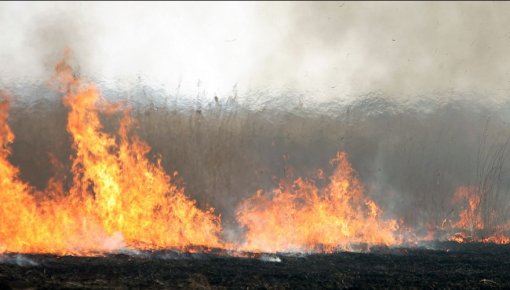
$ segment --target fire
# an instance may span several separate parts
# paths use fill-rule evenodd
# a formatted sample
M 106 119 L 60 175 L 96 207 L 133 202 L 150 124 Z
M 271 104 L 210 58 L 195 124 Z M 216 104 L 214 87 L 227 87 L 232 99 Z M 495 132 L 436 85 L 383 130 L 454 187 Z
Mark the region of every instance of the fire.
M 0 92 L 0 96 L 2 100 L 0 104 L 0 140 L 1 144 L 0 153 L 0 173 L 2 178 L 0 185 L 0 221 L 2 225 L 0 228 L 0 250 L 4 251 L 12 247 L 10 245 L 24 243 L 25 241 L 18 243 L 12 241 L 20 236 L 27 236 L 31 234 L 30 230 L 35 228 L 32 218 L 35 208 L 35 202 L 33 198 L 29 193 L 30 187 L 18 179 L 19 170 L 8 162 L 8 158 L 11 153 L 9 146 L 14 140 L 15 137 L 7 123 L 9 107 L 9 96 L 4 92 Z M 17 224 L 30 225 L 24 227 L 18 226 L 12 227 Z
M 65 95 L 64 101 L 69 110 L 67 129 L 72 137 L 75 154 L 72 160 L 72 186 L 65 193 L 62 180 L 51 179 L 47 189 L 44 193 L 37 192 L 19 179 L 18 169 L 9 163 L 9 144 L 14 141 L 14 136 L 7 123 L 9 103 L 4 100 L 0 105 L 0 172 L 2 179 L 0 186 L 0 250 L 11 252 L 38 252 L 64 254 L 91 254 L 114 250 L 125 246 L 138 249 L 183 248 L 193 245 L 216 247 L 221 245 L 218 236 L 221 229 L 219 217 L 215 216 L 212 209 L 204 211 L 197 208 L 195 202 L 187 197 L 183 191 L 172 182 L 172 177 L 165 173 L 159 160 L 154 164 L 146 158 L 151 148 L 130 131 L 134 123 L 127 110 L 120 124 L 117 136 L 106 133 L 103 129 L 99 116 L 100 110 L 115 110 L 116 106 L 100 98 L 97 88 L 76 78 L 64 59 L 56 68 L 56 80 Z
M 385 220 L 381 218 L 382 211 L 376 203 L 363 195 L 364 189 L 347 159 L 346 153 L 337 153 L 337 157 L 331 161 L 337 165 L 326 186 L 320 188 L 312 181 L 299 178 L 293 182 L 284 181 L 270 194 L 259 191 L 252 197 L 244 201 L 238 209 L 237 214 L 239 223 L 246 228 L 246 238 L 242 249 L 252 251 L 276 252 L 281 251 L 324 251 L 328 252 L 340 249 L 349 249 L 355 244 L 378 245 L 393 245 L 399 243 L 396 233 L 399 224 L 394 220 Z
M 461 243 L 468 242 L 478 242 L 487 243 L 506 244 L 510 244 L 510 238 L 504 234 L 510 229 L 510 225 L 506 225 L 502 226 L 497 224 L 492 226 L 487 225 L 484 219 L 481 207 L 481 195 L 476 187 L 468 187 L 464 186 L 457 188 L 453 198 L 453 203 L 456 205 L 463 204 L 462 210 L 460 212 L 457 220 L 452 223 L 451 228 L 458 231 L 448 238 L 449 240 Z M 494 221 L 497 214 L 493 211 L 490 211 L 490 217 Z
M 318 188 L 313 181 L 298 179 L 292 183 L 284 181 L 271 198 L 261 192 L 241 204 L 238 213 L 239 222 L 247 228 L 246 243 L 238 247 L 220 241 L 220 220 L 211 209 L 203 211 L 172 181 L 172 177 L 165 173 L 158 159 L 154 164 L 146 157 L 151 148 L 130 130 L 136 123 L 125 109 L 117 134 L 109 134 L 102 128 L 100 112 L 118 111 L 120 106 L 102 99 L 97 88 L 78 79 L 65 59 L 56 66 L 55 80 L 64 95 L 64 103 L 69 109 L 67 129 L 71 136 L 75 153 L 72 157 L 72 185 L 66 191 L 61 177 L 52 178 L 44 192 L 38 192 L 20 179 L 18 169 L 9 163 L 9 144 L 14 141 L 14 135 L 7 124 L 9 103 L 3 100 L 0 107 L 0 140 L 2 144 L 0 159 L 2 181 L 0 191 L 0 216 L 2 223 L 0 238 L 1 251 L 30 253 L 91 254 L 106 252 L 125 247 L 140 249 L 174 248 L 193 249 L 193 246 L 238 248 L 244 250 L 276 252 L 285 250 L 326 251 L 345 249 L 354 244 L 395 244 L 397 240 L 394 234 L 398 227 L 395 220 L 383 221 L 377 204 L 363 195 L 363 187 L 348 161 L 345 153 L 339 153 L 333 162 L 338 164 L 326 187 Z
M 459 187 L 456 191 L 453 198 L 453 202 L 458 204 L 466 200 L 466 205 L 464 209 L 460 212 L 459 216 L 459 220 L 454 224 L 454 227 L 465 229 L 472 231 L 484 228 L 484 224 L 481 217 L 478 213 L 480 202 L 480 196 L 475 193 L 475 189 L 471 187 Z
M 175 182 L 177 173 L 170 175 L 165 172 L 159 158 L 153 162 L 147 157 L 152 149 L 133 132 L 136 122 L 131 116 L 129 109 L 103 99 L 96 87 L 77 78 L 65 58 L 56 66 L 54 82 L 64 95 L 63 100 L 68 109 L 67 130 L 71 137 L 74 153 L 71 157 L 70 185 L 65 183 L 66 177 L 58 174 L 51 178 L 45 190 L 39 191 L 20 179 L 19 169 L 10 163 L 10 144 L 14 142 L 15 137 L 8 124 L 10 97 L 0 90 L 0 252 L 72 254 L 77 255 L 94 255 L 117 250 L 126 247 L 145 250 L 171 248 L 189 251 L 205 251 L 215 248 L 234 251 L 234 255 L 253 255 L 235 250 L 259 253 L 289 251 L 328 252 L 380 245 L 396 245 L 405 242 L 401 235 L 407 229 L 394 219 L 384 219 L 382 210 L 374 201 L 364 195 L 364 188 L 347 158 L 346 153 L 339 152 L 331 162 L 335 167 L 330 177 L 319 171 L 317 180 L 301 179 L 281 181 L 279 187 L 270 192 L 259 191 L 253 196 L 243 201 L 237 209 L 237 220 L 245 230 L 244 243 L 230 244 L 220 239 L 221 229 L 220 217 L 211 209 L 201 210 Z M 482 189 L 475 187 L 459 187 L 454 196 L 453 203 L 463 205 L 455 221 L 445 220 L 441 226 L 455 232 L 449 239 L 458 242 L 477 242 L 509 244 L 510 223 L 501 227 L 495 211 L 484 202 Z M 116 133 L 108 133 L 102 126 L 100 115 L 123 113 Z M 428 231 L 427 240 L 435 238 L 435 231 Z M 51 161 L 56 167 L 62 166 L 54 157 Z

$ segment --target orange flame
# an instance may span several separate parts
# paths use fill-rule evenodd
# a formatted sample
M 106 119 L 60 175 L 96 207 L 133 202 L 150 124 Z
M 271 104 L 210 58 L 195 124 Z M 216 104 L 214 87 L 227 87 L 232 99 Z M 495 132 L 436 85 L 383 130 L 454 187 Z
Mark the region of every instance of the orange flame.
M 480 204 L 480 196 L 475 193 L 475 189 L 471 187 L 463 187 L 465 186 L 457 188 L 453 198 L 453 202 L 458 204 L 466 200 L 466 205 L 463 210 L 459 213 L 459 217 L 458 221 L 453 226 L 457 228 L 467 229 L 471 231 L 478 229 L 483 229 L 484 225 L 483 221 L 481 217 L 478 213 L 478 208 Z
M 219 239 L 221 229 L 219 217 L 215 215 L 213 209 L 201 210 L 173 180 L 176 174 L 168 175 L 161 166 L 161 160 L 152 163 L 147 157 L 151 148 L 131 131 L 136 124 L 126 108 L 116 134 L 106 133 L 101 122 L 100 113 L 118 112 L 122 106 L 102 99 L 97 88 L 78 79 L 65 59 L 56 66 L 55 82 L 64 94 L 64 103 L 69 109 L 67 129 L 72 138 L 74 153 L 71 166 L 72 182 L 68 190 L 64 185 L 64 177 L 57 175 L 49 180 L 46 190 L 39 192 L 19 178 L 19 169 L 9 162 L 10 146 L 15 137 L 8 124 L 9 96 L 0 90 L 0 252 L 39 253 L 93 255 L 117 250 L 124 247 L 139 249 L 177 248 L 192 251 L 205 251 L 210 248 L 237 249 L 245 251 L 262 252 L 294 251 L 323 252 L 352 249 L 357 246 L 394 245 L 404 242 L 399 235 L 403 230 L 395 219 L 382 219 L 382 211 L 376 203 L 364 195 L 364 188 L 344 153 L 338 153 L 331 163 L 336 166 L 331 176 L 327 178 L 321 169 L 317 174 L 317 182 L 300 178 L 293 181 L 281 181 L 280 186 L 269 193 L 261 191 L 241 203 L 237 210 L 237 220 L 246 230 L 244 243 L 239 245 L 227 244 Z M 456 221 L 449 223 L 451 229 L 459 231 L 449 239 L 460 242 L 470 241 L 506 244 L 510 243 L 510 238 L 503 233 L 510 231 L 510 224 L 489 229 L 482 216 L 480 208 L 481 198 L 474 187 L 459 187 L 454 196 L 454 203 L 465 203 Z M 435 232 L 429 231 L 427 239 L 433 239 Z M 58 165 L 58 160 L 52 160 L 52 164 Z
M 215 247 L 221 246 L 218 236 L 221 229 L 219 218 L 215 216 L 212 209 L 204 211 L 197 208 L 195 202 L 189 199 L 164 171 L 159 160 L 154 165 L 145 157 L 151 148 L 129 130 L 134 122 L 126 111 L 118 131 L 119 139 L 103 131 L 99 116 L 101 106 L 110 109 L 115 107 L 99 97 L 98 90 L 92 85 L 83 83 L 73 76 L 73 72 L 64 60 L 56 66 L 56 78 L 61 88 L 66 94 L 63 101 L 70 109 L 67 128 L 72 137 L 75 154 L 72 164 L 73 183 L 68 193 L 64 193 L 61 179 L 51 179 L 45 193 L 38 193 L 19 179 L 19 170 L 8 162 L 10 151 L 8 145 L 13 142 L 14 136 L 7 123 L 9 105 L 7 101 L 0 102 L 0 179 L 0 250 L 12 252 L 39 252 L 63 254 L 91 254 L 114 250 L 126 246 L 139 249 L 182 248 L 192 245 Z
M 504 233 L 510 229 L 510 225 L 496 226 L 488 229 L 482 217 L 480 206 L 481 197 L 475 187 L 468 187 L 465 186 L 457 188 L 453 198 L 453 204 L 460 204 L 464 203 L 464 205 L 458 216 L 458 220 L 450 226 L 457 232 L 447 239 L 458 243 L 473 242 L 492 243 L 501 244 L 510 244 L 510 237 L 506 236 Z M 497 214 L 493 212 L 492 215 Z
M 380 216 L 382 212 L 376 203 L 363 195 L 364 189 L 347 159 L 346 153 L 339 153 L 332 162 L 338 164 L 325 188 L 319 188 L 312 182 L 300 178 L 292 182 L 283 182 L 278 189 L 273 190 L 272 195 L 260 191 L 254 196 L 244 201 L 238 209 L 237 214 L 239 223 L 246 228 L 246 237 L 243 250 L 272 252 L 283 251 L 332 251 L 340 249 L 349 249 L 356 244 L 379 245 L 393 245 L 399 242 L 396 236 L 398 225 L 395 220 L 382 220 Z

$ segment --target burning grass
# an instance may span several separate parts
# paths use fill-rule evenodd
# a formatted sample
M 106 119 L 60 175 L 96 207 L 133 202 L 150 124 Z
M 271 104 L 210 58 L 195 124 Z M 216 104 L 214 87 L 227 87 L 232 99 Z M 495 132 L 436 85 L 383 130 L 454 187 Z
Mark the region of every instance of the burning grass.
M 115 109 L 113 105 L 101 101 L 97 89 L 92 85 L 83 83 L 74 77 L 69 66 L 63 61 L 56 66 L 56 81 L 65 93 L 64 102 L 70 108 L 67 128 L 73 139 L 74 154 L 72 164 L 73 183 L 68 192 L 64 192 L 59 180 L 51 179 L 47 191 L 40 194 L 19 179 L 17 168 L 11 165 L 8 159 L 10 152 L 8 148 L 15 138 L 7 124 L 8 101 L 2 104 L 2 153 L 0 162 L 3 167 L 0 215 L 2 219 L 0 242 L 3 251 L 26 253 L 91 254 L 111 251 L 125 247 L 144 249 L 167 248 L 180 248 L 190 245 L 218 246 L 219 218 L 210 210 L 204 211 L 197 208 L 194 201 L 190 200 L 181 189 L 174 185 L 159 163 L 151 163 L 146 158 L 149 147 L 138 138 L 129 134 L 132 121 L 127 113 L 122 120 L 117 138 L 104 132 L 97 111 Z
M 272 196 L 259 192 L 254 196 L 244 201 L 238 209 L 238 220 L 242 226 L 247 227 L 246 242 L 241 248 L 251 250 L 272 252 L 283 251 L 322 251 L 331 252 L 338 249 L 348 249 L 352 244 L 364 243 L 371 245 L 395 245 L 400 243 L 395 235 L 398 228 L 397 220 L 385 220 L 381 218 L 382 211 L 375 202 L 364 196 L 364 190 L 349 162 L 345 153 L 341 152 L 331 161 L 337 167 L 325 186 L 319 187 L 312 181 L 308 181 L 300 178 L 292 182 L 281 182 L 279 187 L 273 191 Z
M 15 253 L 50 253 L 62 255 L 100 255 L 126 249 L 139 250 L 178 249 L 189 252 L 209 252 L 213 249 L 222 249 L 224 254 L 252 256 L 239 251 L 262 252 L 333 252 L 345 250 L 365 251 L 374 246 L 388 246 L 411 245 L 428 238 L 415 233 L 412 226 L 405 219 L 385 214 L 378 200 L 369 196 L 368 191 L 351 165 L 345 152 L 339 152 L 332 162 L 332 173 L 327 177 L 322 170 L 316 178 L 290 177 L 279 181 L 277 187 L 271 191 L 260 190 L 240 201 L 236 207 L 236 218 L 241 229 L 232 240 L 225 238 L 220 217 L 209 205 L 204 210 L 179 186 L 177 173 L 168 174 L 163 167 L 161 157 L 149 157 L 152 148 L 135 133 L 136 122 L 129 107 L 102 99 L 98 88 L 77 78 L 65 60 L 57 65 L 53 83 L 64 96 L 63 101 L 68 110 L 66 128 L 71 138 L 70 178 L 68 182 L 58 174 L 50 179 L 45 189 L 39 190 L 22 180 L 20 170 L 11 163 L 11 146 L 15 137 L 8 123 L 9 97 L 3 92 L 4 101 L 0 105 L 0 173 L 2 177 L 0 197 L 0 251 Z M 454 196 L 453 209 L 440 225 L 428 224 L 432 231 L 426 235 L 438 239 L 449 239 L 462 242 L 509 243 L 507 217 L 498 215 L 502 209 L 495 210 L 498 202 L 506 143 L 481 158 L 477 186 L 459 188 Z M 105 128 L 104 118 L 121 115 L 117 128 Z M 196 126 L 202 126 L 201 110 L 197 113 Z M 213 164 L 226 161 L 213 155 Z M 54 161 L 56 167 L 65 167 Z

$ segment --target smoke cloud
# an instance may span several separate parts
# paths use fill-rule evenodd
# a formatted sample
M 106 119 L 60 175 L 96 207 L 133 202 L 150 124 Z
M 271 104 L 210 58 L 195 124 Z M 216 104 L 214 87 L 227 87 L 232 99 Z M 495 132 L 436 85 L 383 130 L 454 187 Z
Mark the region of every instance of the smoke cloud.
M 235 209 L 239 202 L 261 189 L 269 191 L 292 169 L 294 176 L 310 176 L 319 168 L 331 171 L 327 163 L 339 150 L 346 151 L 368 194 L 392 217 L 402 217 L 406 223 L 419 228 L 428 223 L 439 224 L 452 216 L 452 196 L 458 186 L 477 185 L 477 155 L 490 160 L 496 147 L 508 145 L 510 105 L 506 98 L 510 89 L 510 30 L 509 3 L 354 3 L 348 2 L 248 3 L 0 3 L 0 87 L 22 87 L 13 91 L 13 96 L 29 98 L 27 104 L 16 100 L 9 121 L 17 138 L 13 146 L 12 162 L 21 169 L 21 178 L 42 189 L 52 175 L 49 153 L 69 168 L 69 158 L 73 153 L 66 127 L 67 112 L 59 99 L 46 101 L 57 94 L 48 90 L 46 83 L 66 47 L 73 51 L 74 66 L 80 75 L 97 82 L 105 94 L 137 102 L 148 98 L 164 100 L 165 107 L 149 102 L 134 108 L 133 115 L 139 122 L 139 134 L 153 149 L 149 155 L 161 154 L 166 172 L 178 171 L 188 192 L 202 207 L 212 206 L 222 215 L 227 235 L 237 236 Z M 508 167 L 505 163 L 498 201 L 507 221 L 510 204 Z M 182 95 L 195 102 L 190 106 L 179 107 Z M 114 120 L 106 118 L 105 129 L 117 128 Z M 251 101 L 260 105 L 254 110 Z M 260 97 L 270 102 L 258 102 Z
M 19 79 L 45 81 L 66 46 L 72 49 L 81 73 L 88 77 L 119 85 L 136 81 L 140 78 L 152 85 L 161 86 L 170 92 L 214 95 L 228 94 L 235 85 L 238 90 L 298 91 L 326 99 L 351 97 L 375 91 L 388 95 L 412 97 L 440 92 L 476 92 L 488 97 L 505 97 L 510 86 L 510 57 L 506 50 L 510 45 L 510 18 L 506 16 L 510 3 L 345 3 L 341 2 L 311 3 L 129 3 L 4 3 L 0 4 L 0 80 L 5 84 Z

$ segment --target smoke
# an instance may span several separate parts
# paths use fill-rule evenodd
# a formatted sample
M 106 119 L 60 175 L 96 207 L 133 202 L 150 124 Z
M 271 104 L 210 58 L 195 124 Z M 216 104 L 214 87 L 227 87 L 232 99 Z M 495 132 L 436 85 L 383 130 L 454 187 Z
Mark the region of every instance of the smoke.
M 297 91 L 325 99 L 352 97 L 375 91 L 385 95 L 411 97 L 442 92 L 473 92 L 492 97 L 505 96 L 510 86 L 510 57 L 507 52 L 510 42 L 508 3 L 347 3 L 340 2 L 310 3 L 132 3 L 77 3 L 0 3 L 0 80 L 4 83 L 19 80 L 46 80 L 65 47 L 72 48 L 82 75 L 119 86 L 134 82 L 141 78 L 150 85 L 162 87 L 171 93 L 217 95 L 222 96 L 231 92 L 234 86 L 238 90 Z
M 17 255 L 0 255 L 0 264 L 4 264 L 15 265 L 21 267 L 30 267 L 39 266 L 39 263 L 38 263 L 31 259 L 23 255 L 15 254 Z
M 13 146 L 12 162 L 21 168 L 22 179 L 42 189 L 52 174 L 48 154 L 53 154 L 65 164 L 72 152 L 65 126 L 67 113 L 59 102 L 37 102 L 55 95 L 47 90 L 46 83 L 66 47 L 73 51 L 74 66 L 80 75 L 99 82 L 106 94 L 136 102 L 148 98 L 165 99 L 165 106 L 135 107 L 133 113 L 140 122 L 140 135 L 153 149 L 152 153 L 161 154 L 166 172 L 178 171 L 183 178 L 187 191 L 203 207 L 211 205 L 222 215 L 224 223 L 235 224 L 226 227 L 225 236 L 239 237 L 235 222 L 235 207 L 259 189 L 270 190 L 276 185 L 275 179 L 285 177 L 288 168 L 294 168 L 295 176 L 311 176 L 311 171 L 321 168 L 328 170 L 328 161 L 339 150 L 346 151 L 371 197 L 392 217 L 402 217 L 408 225 L 421 226 L 426 223 L 440 224 L 452 210 L 451 199 L 456 187 L 476 184 L 476 159 L 485 126 L 490 119 L 487 143 L 502 144 L 510 134 L 508 128 L 510 105 L 505 98 L 510 88 L 510 30 L 509 3 L 353 3 L 349 2 L 251 3 L 78 3 L 0 3 L 0 86 L 9 88 L 19 83 L 21 88 L 13 91 L 13 95 L 29 98 L 28 105 L 15 101 L 10 122 L 17 138 Z M 204 98 L 192 107 L 178 107 L 181 96 Z M 508 195 L 505 191 L 502 207 L 509 208 Z M 501 183 L 508 188 L 510 180 L 506 174 Z M 256 110 L 252 110 L 250 101 L 257 103 Z M 105 128 L 116 127 L 106 121 Z M 122 242 L 114 237 L 112 243 Z

